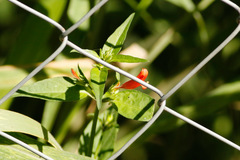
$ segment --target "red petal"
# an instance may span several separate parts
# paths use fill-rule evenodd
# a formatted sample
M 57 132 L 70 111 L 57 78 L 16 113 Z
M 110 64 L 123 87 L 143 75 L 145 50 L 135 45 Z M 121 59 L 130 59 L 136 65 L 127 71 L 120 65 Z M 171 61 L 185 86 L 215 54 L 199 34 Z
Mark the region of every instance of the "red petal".
M 133 80 L 130 80 L 126 82 L 121 86 L 116 88 L 132 89 L 136 88 L 140 86 L 142 86 L 142 89 L 147 89 L 147 87 L 143 86 L 139 83 Z M 147 77 L 148 75 L 148 70 L 145 68 L 144 67 L 138 75 L 137 78 L 138 78 L 144 81 Z
M 74 69 L 71 68 L 71 71 L 74 77 L 78 79 L 80 79 L 78 75 L 77 74 Z

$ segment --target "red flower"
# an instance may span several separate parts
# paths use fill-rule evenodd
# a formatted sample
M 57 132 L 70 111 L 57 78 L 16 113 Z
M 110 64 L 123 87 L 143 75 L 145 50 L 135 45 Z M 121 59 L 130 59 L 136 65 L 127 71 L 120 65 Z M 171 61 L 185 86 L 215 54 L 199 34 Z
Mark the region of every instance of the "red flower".
M 74 77 L 78 79 L 79 80 L 80 79 L 78 75 L 77 74 L 74 69 L 71 69 L 71 71 Z
M 119 87 L 115 87 L 118 89 L 121 88 L 128 89 L 132 89 L 136 88 L 140 86 L 142 86 L 142 89 L 146 89 L 148 88 L 144 86 L 137 82 L 133 80 L 130 80 L 124 83 L 124 84 Z M 148 75 L 148 70 L 146 68 L 142 68 L 142 69 L 138 76 L 136 77 L 144 81 L 147 77 Z

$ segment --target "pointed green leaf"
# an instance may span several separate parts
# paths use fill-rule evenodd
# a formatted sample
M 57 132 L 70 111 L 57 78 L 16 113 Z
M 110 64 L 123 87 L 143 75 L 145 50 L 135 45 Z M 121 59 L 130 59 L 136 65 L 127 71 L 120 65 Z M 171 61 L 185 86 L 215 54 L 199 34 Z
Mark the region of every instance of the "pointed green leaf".
M 136 90 L 125 90 L 119 92 L 115 95 L 114 96 L 113 102 L 114 102 L 118 109 L 118 113 L 127 118 L 142 121 L 148 121 L 152 118 L 154 111 L 154 99 L 148 95 Z
M 91 70 L 91 84 L 90 84 L 94 92 L 97 104 L 98 109 L 100 110 L 102 105 L 102 97 L 104 92 L 105 84 L 107 79 L 108 71 L 106 68 L 100 68 L 96 67 Z
M 41 99 L 46 100 L 67 101 L 74 101 L 82 99 L 86 97 L 87 97 L 88 93 L 83 86 L 75 85 L 74 79 L 67 77 L 56 77 L 54 78 L 47 79 L 40 81 L 39 81 L 30 85 L 24 86 L 20 89 L 13 95 L 16 97 L 29 97 Z
M 41 124 L 34 120 L 24 115 L 11 111 L 0 109 L 0 130 L 6 132 L 18 132 L 28 134 L 45 140 L 55 147 L 56 148 L 61 150 L 61 148 L 60 146 L 51 134 L 51 133 L 47 131 L 48 130 L 41 125 Z
M 130 63 L 134 63 L 147 62 L 147 60 L 145 59 L 135 57 L 128 55 L 123 55 L 119 54 L 114 56 L 113 57 L 111 60 L 111 62 L 121 62 Z
M 60 150 L 58 150 L 52 147 L 42 143 L 25 135 L 18 133 L 8 133 L 12 136 L 26 143 L 32 147 L 50 157 L 55 160 L 94 160 L 93 158 L 87 157 L 73 153 L 68 152 Z M 0 159 L 9 160 L 37 160 L 41 159 L 39 156 L 27 150 L 21 146 L 17 144 L 15 144 L 11 141 L 5 138 L 0 136 Z
M 115 31 L 107 40 L 104 45 L 101 52 L 101 56 L 99 57 L 105 57 L 106 54 L 114 56 L 114 55 L 118 54 L 121 49 L 124 42 L 130 25 L 133 19 L 134 15 L 134 13 L 130 15 Z

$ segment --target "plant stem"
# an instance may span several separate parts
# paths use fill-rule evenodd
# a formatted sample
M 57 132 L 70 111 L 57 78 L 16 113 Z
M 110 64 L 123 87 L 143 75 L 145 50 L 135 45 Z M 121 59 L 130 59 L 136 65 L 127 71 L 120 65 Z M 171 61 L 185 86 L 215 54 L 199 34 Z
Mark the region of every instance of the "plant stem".
M 98 117 L 99 111 L 97 107 L 96 107 L 93 119 L 92 127 L 91 131 L 91 135 L 90 139 L 89 148 L 87 155 L 87 156 L 91 157 L 93 148 L 94 141 L 96 129 Z

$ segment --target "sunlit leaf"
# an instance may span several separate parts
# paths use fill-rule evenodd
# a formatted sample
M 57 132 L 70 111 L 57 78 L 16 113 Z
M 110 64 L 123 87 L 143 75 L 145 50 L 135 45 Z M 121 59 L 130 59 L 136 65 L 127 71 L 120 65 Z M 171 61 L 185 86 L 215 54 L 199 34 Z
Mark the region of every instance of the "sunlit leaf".
M 113 57 L 111 60 L 111 62 L 119 62 L 132 63 L 147 62 L 147 60 L 145 59 L 135 57 L 128 55 L 123 55 L 119 54 L 114 56 Z
M 118 54 L 121 49 L 127 35 L 128 30 L 131 23 L 133 19 L 134 15 L 134 13 L 133 12 L 123 23 L 123 24 L 118 27 L 114 32 L 107 40 L 104 45 L 101 52 L 101 58 L 106 56 L 107 53 L 107 56 L 111 56 L 110 57 L 115 55 Z
M 29 97 L 41 99 L 46 100 L 67 101 L 74 101 L 79 100 L 85 98 L 88 94 L 84 87 L 77 85 L 74 83 L 74 79 L 67 77 L 57 77 L 53 78 L 47 79 L 40 81 L 39 81 L 30 85 L 24 86 L 20 89 L 13 95 L 16 97 Z
M 154 101 L 155 101 L 152 97 L 148 96 L 148 95 L 136 90 L 126 90 L 118 92 L 116 95 L 114 95 L 113 103 L 114 102 L 118 109 L 118 113 L 127 118 L 142 121 L 148 121 L 152 118 L 154 110 Z
M 71 0 L 69 4 L 68 11 L 67 9 L 67 14 L 70 20 L 74 23 L 75 23 L 81 19 L 79 18 L 82 18 L 90 9 L 90 1 L 80 0 Z M 90 19 L 88 19 L 80 25 L 79 28 L 83 30 L 87 30 L 89 27 Z
M 52 147 L 37 141 L 25 135 L 17 133 L 10 133 L 12 136 L 26 143 L 37 150 L 38 150 L 44 154 L 55 160 L 94 160 L 91 158 L 64 151 L 60 150 L 58 150 Z M 0 136 L 0 159 L 9 160 L 39 160 L 40 158 L 39 156 L 27 150 L 21 146 L 12 142 L 5 138 Z
M 98 109 L 101 109 L 102 105 L 102 97 L 104 92 L 105 84 L 107 79 L 108 71 L 106 68 L 100 68 L 96 67 L 91 70 L 91 82 L 90 84 L 94 92 L 97 104 Z
M 61 150 L 61 148 L 60 146 L 51 134 L 51 133 L 47 131 L 48 130 L 41 125 L 41 124 L 34 120 L 24 115 L 11 111 L 0 109 L 0 130 L 6 132 L 18 132 L 28 134 L 45 140 L 55 147 L 56 148 Z

